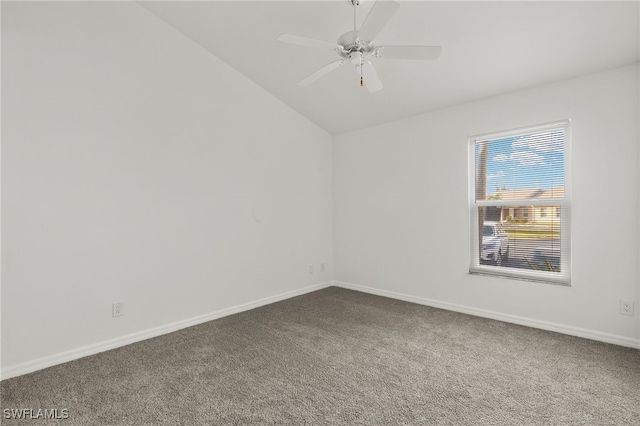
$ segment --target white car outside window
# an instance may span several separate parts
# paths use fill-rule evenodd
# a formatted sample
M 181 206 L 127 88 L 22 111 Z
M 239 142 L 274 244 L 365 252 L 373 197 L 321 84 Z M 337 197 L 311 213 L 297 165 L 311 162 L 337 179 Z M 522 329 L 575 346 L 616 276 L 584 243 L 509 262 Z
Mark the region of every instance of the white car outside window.
M 507 234 L 499 222 L 485 221 L 484 223 L 482 240 L 481 261 L 491 262 L 498 266 L 501 266 L 503 260 L 508 259 L 509 255 L 509 239 Z

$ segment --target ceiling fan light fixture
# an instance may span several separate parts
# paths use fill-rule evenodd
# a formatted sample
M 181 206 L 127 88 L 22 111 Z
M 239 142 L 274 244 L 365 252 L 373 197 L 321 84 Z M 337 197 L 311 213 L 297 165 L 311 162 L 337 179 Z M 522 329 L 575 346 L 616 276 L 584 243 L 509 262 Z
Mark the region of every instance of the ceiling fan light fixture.
M 363 56 L 363 53 L 360 51 L 356 51 L 349 53 L 348 57 L 351 63 L 355 65 L 357 65 L 361 64 Z

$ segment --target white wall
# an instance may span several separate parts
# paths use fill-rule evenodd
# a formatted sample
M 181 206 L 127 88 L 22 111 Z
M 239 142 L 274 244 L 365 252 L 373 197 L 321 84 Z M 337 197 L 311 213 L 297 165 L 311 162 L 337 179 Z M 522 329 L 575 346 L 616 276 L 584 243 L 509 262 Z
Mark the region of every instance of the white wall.
M 121 337 L 263 299 L 301 291 L 332 279 L 332 137 L 133 2 L 3 3 L 2 24 L 2 256 L 2 369 L 5 377 L 83 354 Z M 111 301 L 124 301 L 126 314 L 119 318 L 111 318 Z M 315 264 L 316 274 L 308 275 L 309 264 Z M 326 272 L 317 271 L 321 262 L 326 263 Z
M 638 311 L 634 317 L 619 315 L 620 298 L 633 300 L 639 306 L 639 210 L 639 101 L 639 66 L 631 66 L 509 94 L 337 136 L 334 145 L 334 233 L 335 279 L 345 286 L 482 315 L 627 345 L 640 347 Z M 572 286 L 568 287 L 468 274 L 468 173 L 467 136 L 544 123 L 567 118 L 572 120 Z

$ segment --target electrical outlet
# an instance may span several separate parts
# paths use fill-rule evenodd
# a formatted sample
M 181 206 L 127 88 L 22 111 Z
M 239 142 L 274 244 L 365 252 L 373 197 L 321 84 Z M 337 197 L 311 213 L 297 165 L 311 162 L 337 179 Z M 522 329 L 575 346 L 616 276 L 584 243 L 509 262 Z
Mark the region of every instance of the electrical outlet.
M 113 302 L 112 305 L 112 316 L 114 317 L 123 316 L 124 314 L 124 302 Z
M 625 300 L 620 300 L 620 314 L 633 316 L 634 314 L 634 303 L 633 301 Z
M 309 265 L 309 274 L 314 274 L 314 267 L 313 265 Z

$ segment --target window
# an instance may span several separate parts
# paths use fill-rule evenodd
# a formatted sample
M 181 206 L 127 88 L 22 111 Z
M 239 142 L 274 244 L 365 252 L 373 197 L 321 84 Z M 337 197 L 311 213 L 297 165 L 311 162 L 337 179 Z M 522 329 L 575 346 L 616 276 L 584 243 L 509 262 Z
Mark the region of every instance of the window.
M 570 281 L 570 227 L 569 215 L 570 205 L 569 158 L 570 124 L 568 120 L 533 127 L 469 137 L 469 148 L 470 272 L 556 283 L 568 285 Z

